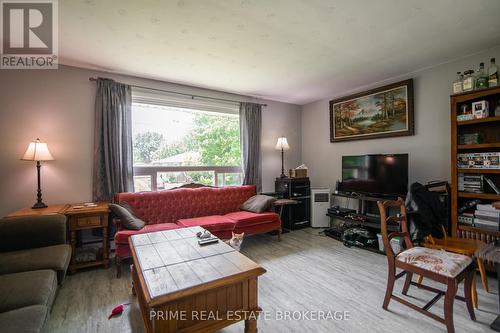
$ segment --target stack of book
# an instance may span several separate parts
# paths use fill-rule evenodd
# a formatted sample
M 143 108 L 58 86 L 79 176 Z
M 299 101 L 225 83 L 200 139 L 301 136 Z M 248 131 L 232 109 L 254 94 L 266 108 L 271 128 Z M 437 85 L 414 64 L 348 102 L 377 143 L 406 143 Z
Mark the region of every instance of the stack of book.
M 497 209 L 490 204 L 478 204 L 475 211 L 474 216 L 475 216 L 474 221 L 474 226 L 480 228 L 499 230 L 500 220 L 500 210 Z
M 464 192 L 483 193 L 483 177 L 482 175 L 474 174 L 467 174 L 459 173 L 458 176 L 458 190 Z

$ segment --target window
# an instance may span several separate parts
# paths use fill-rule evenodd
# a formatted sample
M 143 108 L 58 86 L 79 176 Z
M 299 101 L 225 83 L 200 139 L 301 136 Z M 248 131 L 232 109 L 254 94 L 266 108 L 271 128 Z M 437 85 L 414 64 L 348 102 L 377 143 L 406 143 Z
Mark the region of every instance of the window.
M 239 126 L 238 105 L 233 103 L 225 104 L 176 97 L 148 92 L 133 92 L 132 115 L 133 153 L 134 163 L 134 185 L 136 191 L 145 191 L 169 189 L 188 183 L 200 183 L 205 185 L 220 186 L 240 185 L 242 181 Z

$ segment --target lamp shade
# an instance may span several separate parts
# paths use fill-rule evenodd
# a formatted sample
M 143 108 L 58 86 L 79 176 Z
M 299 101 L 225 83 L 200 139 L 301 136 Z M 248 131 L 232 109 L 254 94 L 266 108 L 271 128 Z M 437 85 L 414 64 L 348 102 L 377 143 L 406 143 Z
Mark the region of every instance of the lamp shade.
M 285 150 L 289 150 L 290 148 L 289 143 L 288 145 L 287 138 L 285 137 L 279 137 L 276 144 L 275 149 L 277 150 L 281 150 L 281 149 Z
M 45 161 L 54 160 L 54 159 L 50 152 L 46 143 L 42 142 L 38 138 L 34 141 L 30 142 L 26 151 L 21 159 L 21 160 L 34 161 Z

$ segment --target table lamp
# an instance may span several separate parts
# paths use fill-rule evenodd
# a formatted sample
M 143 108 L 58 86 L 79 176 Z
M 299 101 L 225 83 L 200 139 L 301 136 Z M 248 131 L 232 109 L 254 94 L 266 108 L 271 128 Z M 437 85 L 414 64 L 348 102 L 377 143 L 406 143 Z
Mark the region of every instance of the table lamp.
M 54 160 L 54 159 L 50 152 L 46 143 L 43 142 L 42 143 L 38 137 L 35 141 L 30 142 L 26 151 L 21 160 L 32 161 L 36 161 L 37 173 L 37 181 L 38 185 L 37 190 L 37 201 L 32 208 L 36 209 L 41 208 L 45 208 L 48 206 L 43 203 L 42 196 L 40 176 L 41 161 L 45 161 Z
M 276 150 L 281 150 L 281 173 L 280 178 L 285 178 L 286 176 L 284 172 L 284 151 L 290 149 L 290 147 L 287 141 L 287 138 L 283 136 L 281 137 L 279 137 L 275 147 Z

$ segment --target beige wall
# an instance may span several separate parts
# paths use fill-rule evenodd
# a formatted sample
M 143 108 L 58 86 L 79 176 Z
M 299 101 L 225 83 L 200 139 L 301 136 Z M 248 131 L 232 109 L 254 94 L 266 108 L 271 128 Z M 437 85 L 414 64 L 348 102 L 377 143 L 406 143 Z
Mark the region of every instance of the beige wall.
M 341 156 L 346 155 L 355 155 L 373 153 L 409 153 L 409 178 L 410 184 L 415 181 L 424 182 L 440 179 L 450 180 L 450 115 L 449 96 L 451 92 L 451 83 L 454 79 L 457 71 L 462 71 L 468 69 L 477 69 L 481 61 L 489 64 L 489 58 L 495 57 L 500 60 L 500 46 L 478 54 L 455 61 L 391 79 L 381 83 L 373 84 L 326 99 L 302 106 L 302 159 L 309 167 L 311 181 L 314 186 L 329 186 L 333 188 L 337 179 L 341 179 Z M 415 127 L 416 135 L 412 136 L 336 143 L 330 143 L 329 132 L 329 100 L 386 84 L 399 81 L 408 78 L 414 78 Z
M 423 182 L 436 179 L 449 179 L 450 151 L 449 94 L 456 71 L 477 67 L 480 61 L 488 62 L 490 57 L 500 58 L 500 46 L 478 54 L 367 86 L 303 106 L 260 100 L 268 104 L 263 113 L 263 191 L 272 191 L 274 178 L 280 173 L 280 154 L 273 149 L 277 136 L 287 136 L 292 149 L 285 154 L 285 168 L 297 166 L 303 162 L 309 166 L 309 172 L 313 186 L 334 186 L 336 180 L 340 178 L 341 155 L 376 153 L 410 153 L 410 182 L 418 181 Z M 43 188 L 46 204 L 90 201 L 92 189 L 93 109 L 95 93 L 95 83 L 88 81 L 89 77 L 103 76 L 113 78 L 122 82 L 183 92 L 243 100 L 253 100 L 247 97 L 169 83 L 64 66 L 58 70 L 0 70 L 0 194 L 0 216 L 21 207 L 31 205 L 35 198 L 36 175 L 34 163 L 19 160 L 28 142 L 37 136 L 48 142 L 56 160 L 43 165 Z M 415 110 L 415 122 L 416 136 L 336 143 L 329 143 L 329 119 L 328 100 L 410 77 L 414 78 Z
M 1 144 L 0 157 L 0 216 L 19 208 L 32 205 L 35 201 L 36 171 L 34 163 L 19 160 L 27 146 L 28 142 L 38 137 L 47 142 L 56 160 L 44 163 L 42 169 L 42 182 L 44 201 L 48 204 L 90 201 L 92 192 L 92 168 L 95 84 L 87 78 L 100 76 L 113 78 L 126 83 L 203 95 L 252 101 L 252 98 L 175 84 L 70 67 L 61 66 L 60 70 L 0 70 L 0 140 Z M 300 106 L 270 101 L 259 100 L 269 105 L 263 112 L 263 191 L 274 190 L 273 179 L 280 174 L 280 164 L 279 153 L 273 149 L 278 136 L 284 135 L 289 138 L 292 149 L 287 155 L 287 166 L 299 165 L 301 160 L 301 121 Z

